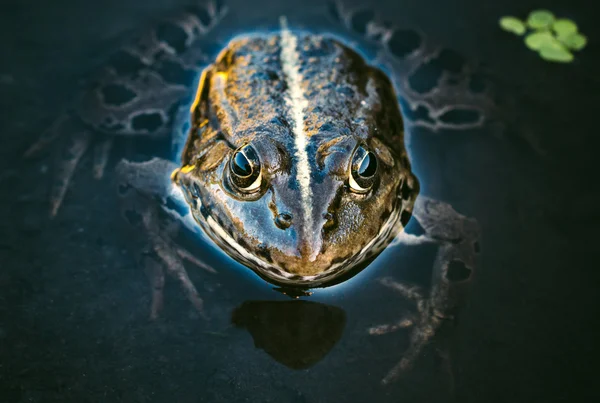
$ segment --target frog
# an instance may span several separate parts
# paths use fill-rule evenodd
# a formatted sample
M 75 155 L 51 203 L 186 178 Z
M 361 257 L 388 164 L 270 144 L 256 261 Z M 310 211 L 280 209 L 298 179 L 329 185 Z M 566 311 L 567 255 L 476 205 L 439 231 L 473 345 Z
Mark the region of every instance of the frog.
M 123 159 L 116 166 L 124 218 L 143 235 L 137 261 L 149 274 L 152 291 L 150 318 L 157 319 L 162 308 L 166 273 L 176 278 L 196 312 L 205 317 L 203 299 L 187 273 L 186 261 L 214 274 L 215 270 L 175 241 L 181 229 L 205 239 L 268 282 L 291 289 L 306 290 L 338 284 L 366 268 L 385 248 L 426 243 L 438 244 L 430 293 L 387 277 L 380 282 L 416 304 L 418 315 L 368 329 L 373 336 L 412 327 L 411 344 L 400 361 L 381 382 L 388 384 L 410 369 L 420 352 L 457 308 L 456 292 L 470 282 L 480 251 L 477 221 L 461 214 L 448 204 L 420 194 L 420 182 L 413 171 L 408 149 L 407 128 L 418 127 L 438 131 L 482 126 L 489 106 L 486 94 L 468 92 L 458 97 L 451 81 L 462 72 L 457 69 L 441 77 L 435 90 L 414 91 L 410 80 L 422 66 L 441 56 L 441 51 L 406 32 L 381 20 L 371 11 L 346 9 L 341 1 L 328 4 L 333 21 L 381 49 L 371 61 L 338 36 L 293 28 L 282 15 L 276 30 L 240 34 L 230 40 L 213 60 L 202 48 L 202 38 L 228 16 L 228 6 L 217 0 L 188 8 L 153 27 L 119 50 L 69 112 L 62 115 L 25 154 L 34 155 L 66 132 L 68 141 L 57 167 L 50 199 L 50 216 L 56 216 L 81 158 L 94 144 L 94 177 L 103 177 L 113 142 L 122 137 L 170 139 L 173 148 L 181 151 L 179 160 L 156 157 L 140 162 Z M 452 115 L 471 113 L 465 122 L 455 123 Z M 421 229 L 416 235 L 403 230 L 411 223 Z M 390 78 L 383 68 L 388 68 L 398 76 Z

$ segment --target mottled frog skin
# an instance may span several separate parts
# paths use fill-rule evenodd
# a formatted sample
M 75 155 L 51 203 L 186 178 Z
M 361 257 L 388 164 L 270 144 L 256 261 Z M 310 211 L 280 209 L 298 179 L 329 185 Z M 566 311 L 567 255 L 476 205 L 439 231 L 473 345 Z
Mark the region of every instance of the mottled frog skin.
M 304 289 L 326 286 L 367 265 L 388 245 L 434 243 L 439 245 L 430 293 L 388 278 L 381 282 L 417 304 L 417 316 L 403 317 L 398 323 L 370 328 L 373 335 L 413 326 L 411 345 L 401 361 L 383 380 L 388 383 L 409 368 L 421 350 L 458 305 L 457 290 L 469 282 L 479 248 L 477 223 L 444 203 L 422 196 L 405 147 L 405 126 L 422 127 L 432 130 L 469 128 L 481 125 L 490 106 L 488 96 L 463 84 L 447 89 L 463 72 L 452 53 L 433 49 L 417 35 L 380 22 L 372 11 L 347 10 L 337 2 L 331 8 L 336 23 L 380 48 L 376 60 L 366 60 L 339 37 L 291 28 L 283 17 L 276 31 L 239 35 L 223 46 L 220 54 L 213 60 L 203 50 L 201 38 L 229 14 L 226 5 L 213 2 L 188 9 L 155 26 L 118 51 L 70 111 L 63 116 L 27 152 L 33 155 L 61 133 L 67 133 L 67 146 L 58 166 L 51 196 L 51 215 L 56 215 L 79 160 L 93 144 L 95 177 L 102 177 L 114 139 L 124 136 L 168 138 L 181 153 L 180 163 L 157 157 L 144 162 L 121 161 L 117 166 L 124 216 L 144 234 L 140 263 L 151 273 L 152 293 L 151 317 L 157 317 L 162 306 L 165 271 L 179 280 L 191 303 L 202 314 L 202 300 L 182 263 L 187 260 L 208 271 L 215 272 L 193 254 L 173 242 L 180 227 L 209 238 L 225 252 L 272 283 Z M 437 88 L 415 89 L 410 84 L 422 64 L 430 70 L 443 58 L 455 61 L 450 71 L 440 75 Z M 409 221 L 421 229 L 419 235 L 402 232 Z M 392 80 L 378 67 L 382 66 L 397 74 Z M 466 118 L 456 124 L 457 114 Z
M 284 30 L 281 34 L 236 38 L 204 72 L 192 113 L 192 125 L 182 159 L 183 165 L 173 176 L 174 182 L 183 190 L 195 219 L 213 239 L 234 257 L 249 266 L 254 267 L 266 278 L 288 285 L 318 286 L 377 253 L 399 232 L 409 219 L 418 190 L 418 182 L 412 173 L 404 145 L 402 120 L 392 85 L 381 71 L 366 64 L 358 54 L 332 38 Z M 239 159 L 252 165 L 246 178 L 235 173 Z

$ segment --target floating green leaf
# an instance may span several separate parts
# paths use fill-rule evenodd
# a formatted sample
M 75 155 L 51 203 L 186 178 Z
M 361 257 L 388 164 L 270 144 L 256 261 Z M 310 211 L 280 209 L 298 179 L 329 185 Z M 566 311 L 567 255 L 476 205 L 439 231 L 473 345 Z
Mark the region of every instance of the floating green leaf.
M 585 36 L 578 33 L 571 33 L 573 34 L 563 37 L 558 37 L 558 40 L 570 49 L 579 51 L 585 47 L 587 43 L 587 39 Z
M 533 50 L 540 50 L 544 46 L 550 46 L 556 43 L 560 44 L 556 38 L 548 31 L 543 31 L 539 32 L 535 32 L 530 34 L 525 37 L 525 43 L 527 47 Z
M 554 21 L 554 15 L 550 11 L 546 10 L 535 10 L 530 13 L 527 21 L 527 25 L 533 29 L 541 29 L 549 27 Z
M 540 50 L 540 56 L 545 60 L 555 62 L 567 63 L 573 61 L 573 54 L 567 49 L 563 47 L 563 49 L 549 46 L 551 47 L 543 47 Z
M 515 17 L 510 16 L 506 16 L 499 19 L 499 23 L 502 29 L 509 32 L 519 35 L 523 35 L 525 33 L 526 29 L 525 23 Z
M 553 23 L 552 28 L 559 38 L 562 37 L 566 37 L 578 32 L 578 28 L 576 24 L 572 21 L 568 19 L 558 19 Z
M 504 30 L 519 35 L 525 35 L 524 42 L 528 48 L 537 52 L 541 58 L 547 61 L 565 63 L 572 62 L 574 58 L 572 51 L 577 51 L 583 49 L 587 43 L 587 37 L 577 31 L 579 31 L 577 24 L 568 18 L 564 18 L 556 19 L 552 12 L 542 9 L 530 12 L 525 23 L 514 16 L 505 16 L 499 19 L 499 26 Z

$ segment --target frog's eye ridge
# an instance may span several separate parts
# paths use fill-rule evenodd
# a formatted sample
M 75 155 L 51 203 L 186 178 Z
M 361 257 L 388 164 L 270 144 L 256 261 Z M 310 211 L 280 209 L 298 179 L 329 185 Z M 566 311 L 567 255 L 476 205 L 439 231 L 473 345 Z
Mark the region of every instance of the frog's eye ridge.
M 231 158 L 229 166 L 230 170 L 230 176 L 231 180 L 236 187 L 243 192 L 252 193 L 260 188 L 262 178 L 260 161 L 256 152 L 251 145 L 244 145 L 235 151 Z
M 367 193 L 372 187 L 375 182 L 375 180 L 378 168 L 378 163 L 376 155 L 371 151 L 368 150 L 365 146 L 361 145 L 355 150 L 350 171 L 349 180 L 349 185 L 351 190 L 356 193 Z

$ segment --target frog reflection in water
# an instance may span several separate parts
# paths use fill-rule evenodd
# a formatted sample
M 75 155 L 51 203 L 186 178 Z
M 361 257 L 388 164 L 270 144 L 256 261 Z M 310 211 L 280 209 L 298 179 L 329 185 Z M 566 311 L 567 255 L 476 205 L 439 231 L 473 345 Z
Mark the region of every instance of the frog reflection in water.
M 434 287 L 427 297 L 410 287 L 386 278 L 383 282 L 418 304 L 419 318 L 370 329 L 375 335 L 413 324 L 415 328 L 409 350 L 400 363 L 383 381 L 389 381 L 409 367 L 449 311 L 452 286 L 448 268 L 458 264 L 468 273 L 473 270 L 478 226 L 443 203 L 419 196 L 419 183 L 412 171 L 404 144 L 404 124 L 392 83 L 385 74 L 337 39 L 311 33 L 290 30 L 283 18 L 279 32 L 240 36 L 232 40 L 202 73 L 193 103 L 180 165 L 157 157 L 141 164 L 122 160 L 117 169 L 124 185 L 119 188 L 130 223 L 141 226 L 150 241 L 141 261 L 152 273 L 153 293 L 151 315 L 156 318 L 163 303 L 164 269 L 178 279 L 194 307 L 202 313 L 202 300 L 182 264 L 186 258 L 212 271 L 190 253 L 174 243 L 173 237 L 180 224 L 195 232 L 198 227 L 228 254 L 273 283 L 306 289 L 327 285 L 376 257 L 395 238 L 406 243 L 435 242 L 441 244 L 434 268 Z M 190 87 L 172 81 L 164 66 L 187 67 L 192 74 L 201 64 L 201 52 L 191 50 L 194 38 L 214 27 L 227 10 L 211 3 L 170 22 L 145 39 L 144 46 L 126 47 L 123 53 L 139 63 L 134 72 L 118 63 L 109 66 L 96 89 L 85 96 L 77 113 L 79 120 L 101 132 L 126 135 L 170 133 L 190 95 Z M 68 158 L 63 161 L 53 196 L 53 212 L 59 206 L 76 163 L 91 141 L 92 135 L 88 130 L 73 139 Z M 134 97 L 117 105 L 107 105 L 107 88 L 120 86 L 130 90 Z M 102 141 L 97 149 L 96 172 L 101 176 L 110 142 Z M 401 233 L 413 215 L 424 231 L 419 237 Z M 185 33 L 185 41 L 165 34 L 167 28 Z M 154 119 L 158 122 L 150 133 L 146 123 Z M 173 203 L 186 204 L 188 208 L 173 208 Z M 47 139 L 43 139 L 31 149 L 38 149 Z

